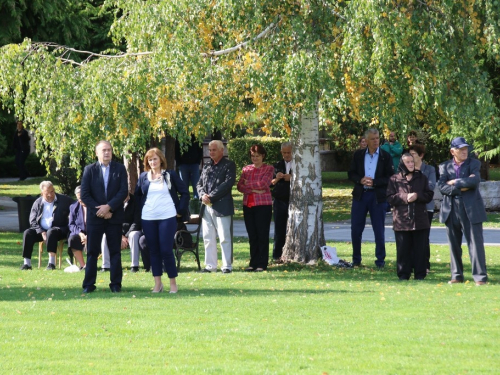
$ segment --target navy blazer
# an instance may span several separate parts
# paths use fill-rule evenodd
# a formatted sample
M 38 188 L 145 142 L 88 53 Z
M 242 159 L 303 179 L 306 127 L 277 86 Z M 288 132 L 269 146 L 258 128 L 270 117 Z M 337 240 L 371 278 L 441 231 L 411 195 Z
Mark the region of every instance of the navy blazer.
M 83 208 L 78 201 L 70 206 L 69 221 L 69 236 L 78 235 L 82 232 L 86 234 L 86 229 L 85 225 Z
M 213 188 L 209 195 L 215 215 L 219 217 L 234 215 L 234 203 L 232 195 L 232 187 L 234 186 L 236 177 L 236 166 L 234 162 L 223 157 L 219 162 L 221 168 L 216 176 Z M 204 194 L 207 194 L 206 190 L 208 183 L 209 173 L 213 165 L 213 159 L 211 161 L 205 164 L 197 186 L 198 195 L 201 201 Z
M 100 164 L 99 162 L 88 165 L 84 169 L 81 186 L 81 199 L 85 204 L 87 208 L 87 225 L 102 225 L 106 223 L 115 224 L 122 224 L 124 219 L 123 203 L 128 193 L 128 180 L 127 172 L 123 164 L 111 161 L 109 175 L 107 191 L 107 195 L 105 194 L 104 181 Z M 113 214 L 111 219 L 106 219 L 97 217 L 97 206 L 107 204 L 110 206 Z
M 52 214 L 53 218 L 52 227 L 56 227 L 61 229 L 65 235 L 68 230 L 68 219 L 70 207 L 74 201 L 70 197 L 56 193 L 57 200 L 55 201 L 53 210 Z M 37 234 L 39 234 L 45 231 L 40 224 L 43 212 L 43 198 L 39 197 L 34 203 L 30 212 L 30 228 L 35 229 Z
M 389 179 L 394 173 L 393 168 L 393 163 L 391 155 L 379 147 L 379 156 L 376 169 L 375 176 L 373 180 L 373 185 L 376 194 L 377 202 L 381 203 L 386 201 L 386 192 Z M 360 181 L 365 175 L 364 160 L 367 149 L 361 149 L 356 151 L 355 151 L 348 174 L 348 178 L 355 183 L 353 191 L 352 190 L 353 199 L 360 200 L 362 196 L 364 187 Z
M 453 160 L 446 161 L 439 166 L 440 177 L 438 183 L 439 190 L 443 196 L 439 217 L 440 223 L 445 223 L 447 220 L 451 211 L 452 204 L 452 200 L 456 196 L 460 196 L 465 207 L 465 211 L 471 224 L 476 224 L 486 221 L 487 219 L 484 203 L 478 189 L 480 181 L 480 161 L 469 157 L 462 165 L 460 169 L 460 176 L 457 178 L 453 163 Z M 454 185 L 448 185 L 447 181 L 457 179 Z M 462 191 L 461 188 L 469 188 L 465 191 Z M 468 177 L 473 173 L 475 177 Z
M 180 178 L 178 174 L 173 170 L 167 170 L 163 172 L 163 175 L 165 180 L 167 172 L 170 176 L 171 186 L 169 190 L 170 195 L 173 201 L 178 215 L 181 215 L 182 221 L 189 221 L 189 200 L 190 198 L 189 191 L 186 185 Z M 137 183 L 134 195 L 140 200 L 140 213 L 142 209 L 146 201 L 150 183 L 147 176 L 149 172 L 142 172 Z M 180 193 L 180 199 L 178 198 Z

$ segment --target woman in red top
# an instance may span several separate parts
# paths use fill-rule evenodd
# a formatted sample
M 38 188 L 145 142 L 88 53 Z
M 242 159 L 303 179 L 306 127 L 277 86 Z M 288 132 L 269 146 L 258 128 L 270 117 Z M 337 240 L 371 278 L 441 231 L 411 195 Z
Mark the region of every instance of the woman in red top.
M 250 265 L 245 270 L 249 272 L 261 272 L 267 269 L 269 254 L 269 236 L 272 213 L 272 199 L 270 189 L 271 182 L 273 177 L 274 168 L 270 165 L 264 163 L 266 152 L 265 148 L 261 145 L 253 145 L 250 149 L 250 154 L 253 164 L 244 167 L 240 178 L 237 185 L 238 191 L 244 193 L 243 206 L 244 220 L 248 235 L 250 247 Z

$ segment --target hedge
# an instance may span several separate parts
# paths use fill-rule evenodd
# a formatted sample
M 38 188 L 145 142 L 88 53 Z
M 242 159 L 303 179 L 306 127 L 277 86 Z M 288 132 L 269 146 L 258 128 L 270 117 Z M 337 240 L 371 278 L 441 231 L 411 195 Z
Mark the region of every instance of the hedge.
M 251 164 L 250 154 L 249 151 L 251 146 L 255 144 L 260 144 L 265 148 L 267 153 L 265 163 L 272 165 L 282 159 L 281 152 L 281 144 L 286 141 L 286 139 L 273 137 L 261 137 L 249 136 L 246 137 L 229 140 L 227 146 L 229 159 L 235 162 L 237 178 L 238 181 L 243 167 L 247 165 Z

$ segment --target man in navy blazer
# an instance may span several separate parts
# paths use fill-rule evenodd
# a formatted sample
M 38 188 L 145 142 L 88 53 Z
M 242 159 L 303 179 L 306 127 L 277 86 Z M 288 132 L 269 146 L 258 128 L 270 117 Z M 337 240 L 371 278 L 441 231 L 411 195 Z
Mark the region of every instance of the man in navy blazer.
M 348 178 L 354 182 L 353 197 L 351 212 L 351 233 L 353 252 L 353 266 L 360 266 L 362 261 L 361 250 L 362 235 L 366 222 L 366 216 L 369 212 L 376 243 L 375 252 L 376 259 L 375 263 L 378 268 L 383 268 L 385 264 L 385 217 L 387 208 L 386 191 L 389 179 L 393 174 L 393 162 L 390 154 L 379 147 L 380 138 L 378 129 L 369 129 L 364 133 L 368 145 L 366 149 L 357 150 L 354 154 L 348 174 Z
M 97 271 L 97 261 L 100 251 L 103 234 L 105 233 L 110 253 L 110 288 L 112 292 L 120 292 L 122 279 L 121 248 L 122 225 L 124 218 L 123 202 L 128 193 L 127 173 L 123 164 L 112 161 L 112 147 L 109 141 L 100 141 L 95 148 L 98 162 L 86 166 L 83 174 L 81 188 L 81 199 L 87 207 L 87 262 L 85 270 L 85 277 L 83 283 L 83 293 L 89 293 L 95 290 Z
M 450 152 L 454 158 L 439 165 L 440 178 L 437 184 L 443 197 L 439 216 L 440 222 L 446 224 L 450 250 L 451 272 L 450 284 L 460 283 L 464 282 L 462 256 L 462 237 L 464 234 L 468 245 L 473 277 L 476 285 L 485 285 L 487 278 L 484 244 L 482 223 L 487 220 L 484 203 L 478 189 L 480 181 L 480 161 L 469 157 L 469 146 L 463 137 L 456 137 L 451 143 Z

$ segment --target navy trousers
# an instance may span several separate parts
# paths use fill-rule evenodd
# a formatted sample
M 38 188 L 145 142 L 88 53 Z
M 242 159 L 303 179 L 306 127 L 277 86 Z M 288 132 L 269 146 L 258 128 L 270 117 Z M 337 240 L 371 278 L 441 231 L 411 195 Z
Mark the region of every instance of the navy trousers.
M 353 251 L 353 264 L 360 264 L 362 260 L 361 249 L 362 236 L 366 223 L 366 216 L 369 212 L 374 233 L 376 246 L 375 249 L 375 265 L 382 268 L 385 264 L 386 251 L 385 246 L 385 230 L 384 226 L 387 206 L 387 202 L 377 203 L 375 190 L 365 190 L 360 201 L 353 199 L 351 211 L 351 235 Z
M 175 261 L 175 256 L 173 252 L 173 247 L 174 237 L 177 230 L 177 220 L 175 216 L 170 218 L 162 220 L 142 220 L 142 226 L 150 256 L 152 276 L 162 276 L 164 269 L 170 279 L 178 276 Z

